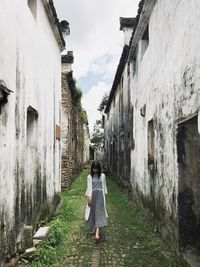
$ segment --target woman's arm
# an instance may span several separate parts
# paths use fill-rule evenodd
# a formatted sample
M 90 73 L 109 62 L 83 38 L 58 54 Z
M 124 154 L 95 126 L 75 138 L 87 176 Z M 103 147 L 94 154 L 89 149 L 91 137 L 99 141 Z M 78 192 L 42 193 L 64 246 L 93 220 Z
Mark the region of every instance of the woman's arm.
M 89 207 L 91 207 L 91 203 L 92 201 L 91 197 L 88 197 L 87 195 L 87 203 Z
M 85 192 L 86 197 L 89 197 L 89 174 L 87 177 L 87 183 L 86 194 Z
M 90 177 L 88 174 L 87 181 L 87 186 L 86 193 L 85 193 L 87 200 L 89 208 L 91 205 L 91 194 L 90 190 L 91 192 L 90 187 L 91 187 L 90 184 Z
M 107 189 L 106 178 L 104 173 L 104 191 L 106 195 L 108 193 Z

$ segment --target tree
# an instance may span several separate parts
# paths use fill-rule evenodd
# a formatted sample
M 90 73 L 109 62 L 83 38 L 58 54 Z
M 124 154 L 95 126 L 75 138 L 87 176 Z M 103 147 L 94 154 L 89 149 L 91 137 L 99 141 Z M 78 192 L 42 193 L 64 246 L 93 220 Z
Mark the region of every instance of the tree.
M 77 108 L 79 115 L 83 122 L 86 123 L 88 122 L 87 114 L 85 110 L 84 110 L 82 106 L 81 101 L 83 94 L 81 90 L 81 89 L 76 86 L 76 81 L 77 80 L 73 79 L 74 85 L 73 96 L 73 100 L 74 104 Z
M 94 128 L 93 130 L 91 139 L 90 139 L 92 147 L 96 150 L 97 150 L 103 147 L 104 133 L 102 125 L 102 120 L 96 120 L 95 125 L 94 123 Z
M 103 119 L 99 119 L 98 121 L 97 119 L 94 125 L 94 129 L 93 130 L 91 139 L 90 139 L 92 147 L 96 150 L 97 150 L 103 147 L 104 141 L 104 132 L 103 123 Z M 108 96 L 109 95 L 105 94 L 102 99 L 98 109 L 101 113 L 103 111 L 107 103 L 108 99 Z
M 101 112 L 102 112 L 107 104 L 108 100 L 108 94 L 104 94 L 104 95 L 99 106 L 98 110 Z

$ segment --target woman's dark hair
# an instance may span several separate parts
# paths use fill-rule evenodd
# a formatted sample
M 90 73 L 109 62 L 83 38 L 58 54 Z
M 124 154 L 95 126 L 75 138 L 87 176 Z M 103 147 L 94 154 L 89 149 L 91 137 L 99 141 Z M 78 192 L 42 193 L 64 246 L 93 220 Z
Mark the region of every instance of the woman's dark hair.
M 94 174 L 93 169 L 98 169 L 98 173 L 97 173 L 100 178 L 101 174 L 101 166 L 99 162 L 97 161 L 93 161 L 91 165 L 91 176 L 95 175 Z

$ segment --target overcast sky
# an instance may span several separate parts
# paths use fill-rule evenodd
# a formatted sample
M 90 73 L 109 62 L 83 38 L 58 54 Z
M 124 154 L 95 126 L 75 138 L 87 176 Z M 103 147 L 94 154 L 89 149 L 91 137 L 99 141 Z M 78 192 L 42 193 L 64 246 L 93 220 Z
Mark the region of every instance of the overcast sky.
M 124 43 L 123 36 L 123 32 L 119 32 L 119 17 L 132 17 L 136 16 L 138 7 L 139 0 L 57 0 L 53 0 L 60 20 L 66 19 L 70 24 L 71 33 L 67 40 L 67 51 L 70 50 L 74 51 L 74 58 L 73 71 L 79 87 L 80 87 L 83 93 L 82 105 L 87 112 L 89 121 L 90 131 L 93 129 L 93 123 L 100 117 L 100 113 L 97 110 L 102 98 L 105 93 L 110 91 Z

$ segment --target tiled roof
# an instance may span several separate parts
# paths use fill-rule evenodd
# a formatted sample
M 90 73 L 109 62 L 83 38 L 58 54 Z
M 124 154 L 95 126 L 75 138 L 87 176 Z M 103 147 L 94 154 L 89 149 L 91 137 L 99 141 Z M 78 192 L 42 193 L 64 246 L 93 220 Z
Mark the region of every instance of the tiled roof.
M 128 18 L 120 17 L 120 30 L 123 30 L 124 27 L 133 28 L 136 26 L 136 18 Z
M 62 63 L 64 63 L 73 64 L 74 60 L 73 51 L 68 51 L 66 55 L 62 55 Z
M 112 101 L 112 99 L 117 88 L 121 78 L 124 68 L 125 67 L 128 56 L 129 50 L 129 46 L 125 45 L 123 49 L 123 50 L 120 60 L 115 76 L 113 84 L 111 90 L 106 107 L 105 112 L 107 113 L 109 111 L 110 105 Z

